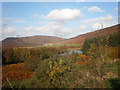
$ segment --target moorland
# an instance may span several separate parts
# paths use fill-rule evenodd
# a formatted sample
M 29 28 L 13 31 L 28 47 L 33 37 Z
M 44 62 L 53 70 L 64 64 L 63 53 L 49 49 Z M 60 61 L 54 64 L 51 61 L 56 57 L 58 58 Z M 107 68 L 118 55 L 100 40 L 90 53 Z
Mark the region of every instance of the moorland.
M 67 39 L 60 38 L 52 36 L 38 36 L 15 38 L 11 37 L 6 39 L 2 41 L 2 48 L 0 48 L 2 52 L 2 87 L 5 88 L 112 88 L 114 89 L 119 88 L 120 82 L 119 72 L 120 56 L 120 40 L 119 25 L 117 25 L 106 28 L 80 35 L 73 38 Z M 80 51 L 83 53 L 78 53 L 74 51 Z M 70 50 L 74 50 L 70 53 L 69 52 Z

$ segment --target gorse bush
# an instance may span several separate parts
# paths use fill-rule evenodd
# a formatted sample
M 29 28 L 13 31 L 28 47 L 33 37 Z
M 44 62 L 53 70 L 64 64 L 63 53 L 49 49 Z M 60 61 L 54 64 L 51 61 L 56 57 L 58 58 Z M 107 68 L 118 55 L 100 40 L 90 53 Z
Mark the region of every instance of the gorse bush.
M 111 34 L 103 36 L 96 37 L 88 39 L 85 40 L 83 45 L 82 50 L 86 55 L 87 53 L 87 52 L 91 47 L 91 45 L 94 45 L 96 47 L 102 46 L 100 47 L 104 46 L 102 47 L 112 47 L 119 46 L 120 44 L 120 40 L 119 36 L 120 38 L 120 33 L 113 33 L 115 34 Z
M 64 57 L 65 58 L 54 56 L 53 57 L 48 60 L 50 61 L 45 61 L 41 64 L 39 66 L 36 72 L 36 77 L 40 80 L 38 81 L 43 82 L 43 81 L 45 82 L 41 84 L 41 87 L 46 87 L 47 85 L 47 89 L 49 87 L 55 88 L 56 87 L 63 87 L 65 86 L 64 81 L 65 78 L 63 77 L 66 73 L 70 72 L 71 68 L 72 70 L 72 64 L 74 63 L 70 63 L 74 61 L 71 60 L 70 62 L 69 59 Z M 65 56 L 68 57 L 70 56 Z

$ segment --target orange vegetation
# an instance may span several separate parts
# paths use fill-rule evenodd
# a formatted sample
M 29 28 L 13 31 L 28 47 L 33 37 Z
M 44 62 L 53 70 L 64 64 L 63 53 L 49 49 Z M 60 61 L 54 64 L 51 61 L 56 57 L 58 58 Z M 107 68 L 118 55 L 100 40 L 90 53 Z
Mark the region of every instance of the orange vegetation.
M 88 56 L 84 55 L 80 55 L 78 56 L 82 58 L 82 60 L 88 60 Z
M 31 78 L 34 73 L 35 72 L 30 72 L 26 70 L 25 71 L 24 64 L 25 63 L 20 63 L 18 64 L 7 65 L 3 67 L 2 68 L 2 81 L 5 82 L 6 80 L 6 78 L 17 80 L 19 80 L 27 78 Z
M 85 55 L 80 55 L 78 56 L 82 58 L 82 60 L 81 61 L 77 61 L 76 64 L 86 64 L 88 61 L 88 57 Z
M 78 64 L 82 64 L 80 65 L 85 64 L 88 62 L 88 61 L 79 61 L 75 63 Z

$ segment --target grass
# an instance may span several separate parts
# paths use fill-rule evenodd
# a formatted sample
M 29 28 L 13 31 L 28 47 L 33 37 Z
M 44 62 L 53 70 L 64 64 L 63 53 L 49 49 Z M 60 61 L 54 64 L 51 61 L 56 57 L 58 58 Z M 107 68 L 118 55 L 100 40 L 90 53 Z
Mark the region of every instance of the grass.
M 51 44 L 53 45 L 48 44 L 47 46 L 43 45 L 33 47 L 31 48 L 35 48 L 48 47 L 60 47 L 65 46 L 69 48 L 75 48 L 73 49 L 79 48 L 80 45 L 78 44 Z

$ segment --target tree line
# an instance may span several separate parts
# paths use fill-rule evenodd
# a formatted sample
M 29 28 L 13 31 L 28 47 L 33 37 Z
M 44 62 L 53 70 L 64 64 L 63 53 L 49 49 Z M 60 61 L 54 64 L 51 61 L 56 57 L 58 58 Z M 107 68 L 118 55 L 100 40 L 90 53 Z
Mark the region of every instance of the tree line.
M 56 55 L 62 53 L 66 51 L 66 47 L 61 47 L 57 48 L 53 47 L 44 47 L 40 48 L 3 48 L 2 51 L 2 63 L 3 65 L 17 63 L 26 61 L 33 58 L 39 58 L 41 60 L 49 58 L 53 56 L 54 55 Z

